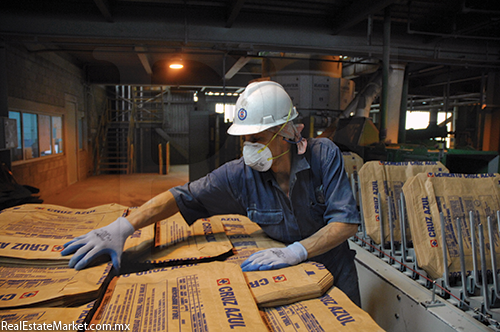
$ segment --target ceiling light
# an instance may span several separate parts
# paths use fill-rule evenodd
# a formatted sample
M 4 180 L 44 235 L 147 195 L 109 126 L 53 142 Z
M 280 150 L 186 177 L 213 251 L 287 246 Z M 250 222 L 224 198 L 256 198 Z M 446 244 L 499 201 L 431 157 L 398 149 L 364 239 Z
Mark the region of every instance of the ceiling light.
M 182 69 L 183 67 L 183 62 L 181 58 L 173 58 L 169 65 L 169 68 L 174 69 Z

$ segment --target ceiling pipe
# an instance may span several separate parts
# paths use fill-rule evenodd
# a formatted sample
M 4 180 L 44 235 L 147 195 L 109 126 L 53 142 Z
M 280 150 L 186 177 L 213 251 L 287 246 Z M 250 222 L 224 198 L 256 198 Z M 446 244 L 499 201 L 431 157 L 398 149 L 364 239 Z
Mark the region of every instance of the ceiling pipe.
M 462 12 L 465 13 L 474 13 L 489 14 L 489 15 L 493 14 L 497 15 L 500 14 L 500 11 L 496 10 L 488 10 L 471 8 L 466 6 L 465 0 L 462 0 Z
M 400 113 L 399 117 L 398 136 L 397 143 L 406 143 L 406 125 L 407 105 L 408 95 L 409 79 L 409 75 L 405 69 L 403 80 L 403 85 L 402 89 L 400 105 L 399 109 Z
M 426 111 L 434 109 L 444 112 L 445 111 L 446 111 L 444 108 L 444 104 L 431 104 L 423 105 L 425 104 L 415 105 L 411 105 L 411 104 L 407 106 L 412 108 L 407 110 L 413 112 Z M 461 106 L 465 106 L 480 105 L 479 100 L 475 101 L 452 102 L 448 104 L 449 108 Z M 377 105 L 374 104 L 373 107 L 375 110 Z M 450 110 L 447 110 L 447 112 L 450 112 Z
M 390 7 L 386 7 L 384 11 L 384 22 L 383 45 L 383 50 L 382 73 L 382 92 L 380 116 L 379 131 L 379 142 L 385 142 L 387 135 L 387 123 L 386 123 L 388 108 L 389 82 L 390 60 L 390 45 L 391 23 L 391 11 Z
M 422 31 L 412 30 L 411 27 L 411 0 L 408 5 L 407 24 L 407 33 L 410 34 L 416 34 L 432 36 L 446 38 L 455 38 L 470 39 L 483 40 L 496 41 L 500 41 L 500 38 L 496 37 L 477 36 L 465 35 L 458 34 L 456 33 L 452 34 L 442 33 L 438 33 Z M 491 15 L 491 12 L 487 12 L 490 13 Z
M 404 78 L 405 76 L 406 64 L 397 63 L 391 65 L 391 69 L 389 79 L 389 90 L 388 92 L 386 126 L 387 128 L 386 143 L 397 143 L 399 140 L 399 132 L 401 112 L 401 104 L 403 97 Z
M 408 104 L 416 102 L 423 103 L 423 102 L 427 103 L 438 102 L 443 100 L 443 97 L 434 97 L 430 98 L 414 99 L 412 100 L 414 101 L 408 101 Z M 457 99 L 470 98 L 477 99 L 480 97 L 480 93 L 468 93 L 470 94 L 466 94 L 451 96 L 449 96 L 449 99 Z M 412 96 L 413 99 L 416 96 Z

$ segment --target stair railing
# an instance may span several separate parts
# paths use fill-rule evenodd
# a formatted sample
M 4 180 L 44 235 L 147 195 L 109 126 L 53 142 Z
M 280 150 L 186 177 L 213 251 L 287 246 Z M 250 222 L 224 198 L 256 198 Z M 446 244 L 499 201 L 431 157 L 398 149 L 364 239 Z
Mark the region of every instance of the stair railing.
M 135 92 L 131 110 L 129 121 L 129 125 L 127 139 L 127 160 L 128 160 L 126 173 L 131 174 L 135 172 L 135 161 L 134 144 L 135 122 L 136 117 L 137 113 L 137 101 L 135 97 Z
M 107 104 L 103 113 L 100 118 L 95 139 L 93 143 L 94 165 L 94 175 L 97 175 L 99 171 L 99 165 L 102 152 L 106 143 L 105 139 L 106 127 L 108 123 L 109 111 L 111 107 L 111 102 L 108 98 L 106 105 Z

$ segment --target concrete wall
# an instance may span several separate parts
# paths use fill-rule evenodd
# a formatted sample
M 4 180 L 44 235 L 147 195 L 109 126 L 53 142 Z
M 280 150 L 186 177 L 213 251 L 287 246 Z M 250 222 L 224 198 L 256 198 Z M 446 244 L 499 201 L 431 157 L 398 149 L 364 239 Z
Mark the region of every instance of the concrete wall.
M 41 198 L 53 194 L 66 187 L 71 180 L 68 175 L 69 169 L 73 170 L 74 177 L 78 181 L 85 179 L 93 173 L 93 136 L 96 132 L 98 115 L 105 106 L 105 94 L 104 89 L 98 86 L 86 86 L 84 78 L 84 71 L 67 59 L 61 57 L 55 53 L 31 51 L 20 45 L 7 45 L 6 59 L 8 91 L 8 104 L 9 110 L 40 112 L 46 114 L 63 115 L 64 131 L 64 154 L 47 156 L 27 161 L 13 161 L 12 166 L 12 172 L 19 183 L 33 186 L 39 188 L 41 192 Z M 68 137 L 77 135 L 75 126 L 66 125 L 69 118 L 78 121 L 79 117 L 84 122 L 84 133 L 83 148 L 79 150 L 78 141 L 70 146 Z M 69 111 L 67 104 L 68 99 L 72 101 L 76 106 L 74 110 Z

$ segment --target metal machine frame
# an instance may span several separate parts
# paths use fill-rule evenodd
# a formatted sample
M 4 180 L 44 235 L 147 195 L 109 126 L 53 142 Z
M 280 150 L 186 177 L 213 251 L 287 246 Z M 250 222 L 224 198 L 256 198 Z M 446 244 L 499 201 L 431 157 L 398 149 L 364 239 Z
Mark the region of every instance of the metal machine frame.
M 491 259 L 492 271 L 497 271 L 496 254 L 493 246 L 491 246 L 491 257 L 486 257 L 483 225 L 477 222 L 473 213 L 468 213 L 472 232 L 472 247 L 477 249 L 473 250 L 473 272 L 466 276 L 463 244 L 460 232 L 458 233 L 461 268 L 460 276 L 451 280 L 447 267 L 441 278 L 433 280 L 420 268 L 413 248 L 406 243 L 405 227 L 406 223 L 406 213 L 404 195 L 396 201 L 400 208 L 400 218 L 401 242 L 394 241 L 394 224 L 389 222 L 390 243 L 377 245 L 366 235 L 363 216 L 363 209 L 361 208 L 362 222 L 359 233 L 350 240 L 351 249 L 357 251 L 356 260 L 358 271 L 363 309 L 369 313 L 382 327 L 388 331 L 500 331 L 500 282 L 496 273 L 486 270 L 486 260 Z M 496 211 L 497 227 L 495 230 L 495 222 L 488 217 L 487 225 L 491 244 L 493 240 L 493 231 L 500 231 L 500 211 Z M 353 191 L 361 207 L 362 203 L 359 184 L 353 173 L 351 180 Z M 392 197 L 388 197 L 388 216 L 391 221 L 394 214 Z M 445 267 L 447 260 L 447 248 L 444 240 L 443 253 Z M 444 234 L 444 219 L 441 213 L 441 229 Z M 384 239 L 384 230 L 381 226 L 381 239 Z M 460 231 L 460 220 L 457 220 L 458 230 Z M 483 285 L 482 281 L 486 279 L 487 283 Z M 387 221 L 381 220 L 382 225 Z

